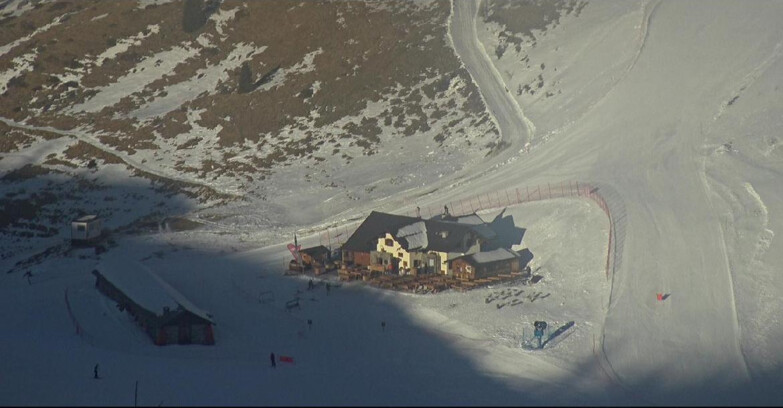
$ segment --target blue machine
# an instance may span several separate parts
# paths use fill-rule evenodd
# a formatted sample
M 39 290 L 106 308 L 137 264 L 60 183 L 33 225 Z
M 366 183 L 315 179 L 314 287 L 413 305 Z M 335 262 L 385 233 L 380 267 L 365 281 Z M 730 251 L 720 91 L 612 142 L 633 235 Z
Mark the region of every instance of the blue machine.
M 542 338 L 544 334 L 544 332 L 547 327 L 547 323 L 543 321 L 535 321 L 534 324 L 535 331 L 534 332 L 534 336 L 538 339 L 539 347 L 540 348 L 542 348 Z

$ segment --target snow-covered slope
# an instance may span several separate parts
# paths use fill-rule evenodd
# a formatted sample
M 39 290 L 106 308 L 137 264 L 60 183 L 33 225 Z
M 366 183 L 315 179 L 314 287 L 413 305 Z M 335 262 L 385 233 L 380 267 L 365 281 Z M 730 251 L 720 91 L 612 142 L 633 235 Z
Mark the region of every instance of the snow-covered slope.
M 567 1 L 549 3 L 460 1 L 415 3 L 420 16 L 432 16 L 458 66 L 434 98 L 452 114 L 472 117 L 464 126 L 467 143 L 430 143 L 432 134 L 411 122 L 413 137 L 383 139 L 373 155 L 282 167 L 265 176 L 263 201 L 204 202 L 173 195 L 143 232 L 119 236 L 108 254 L 142 262 L 196 304 L 215 314 L 215 347 L 156 347 L 114 305 L 95 291 L 90 273 L 100 259 L 89 250 L 36 259 L 0 277 L 0 310 L 8 328 L 3 334 L 1 402 L 8 404 L 131 404 L 137 379 L 140 404 L 185 405 L 310 405 L 743 404 L 778 404 L 783 398 L 783 350 L 780 345 L 783 249 L 780 245 L 783 157 L 780 145 L 783 32 L 783 4 L 777 2 Z M 307 280 L 281 276 L 289 255 L 284 243 L 297 228 L 304 246 L 320 244 L 320 228 L 355 221 L 372 209 L 401 213 L 508 188 L 559 183 L 565 180 L 589 180 L 608 203 L 612 224 L 591 200 L 558 199 L 520 205 L 506 210 L 525 231 L 523 244 L 533 252 L 533 268 L 544 277 L 537 285 L 511 285 L 458 293 L 406 295 L 350 284 L 307 291 Z M 107 170 L 135 165 L 149 178 L 168 174 L 167 161 L 116 148 L 119 140 L 70 126 L 52 128 L 8 113 L 6 130 L 13 138 L 0 162 L 7 182 L 28 183 L 9 197 L 18 207 L 45 179 L 60 180 L 26 164 L 62 150 L 64 141 L 86 143 L 114 159 L 96 170 L 77 169 L 75 175 L 103 174 L 120 193 L 128 179 L 108 178 Z M 237 33 L 244 3 L 224 2 L 209 21 L 209 45 L 228 35 L 239 36 L 203 66 L 188 68 L 186 79 L 202 73 L 209 79 L 243 37 Z M 325 133 L 388 108 L 431 78 L 383 88 L 396 96 L 371 100 L 326 124 L 304 118 L 297 125 L 322 124 Z M 184 110 L 172 110 L 163 128 L 187 121 L 191 129 L 175 132 L 209 139 L 233 121 L 211 118 L 209 106 L 194 103 Z M 559 327 L 573 320 L 575 325 L 556 347 L 531 353 L 518 347 L 519 336 L 539 318 Z M 405 17 L 406 3 L 369 3 L 334 11 L 338 31 L 359 24 L 362 14 Z M 333 64 L 317 65 L 330 51 L 306 48 L 270 74 L 268 85 L 297 76 L 287 66 L 332 73 Z M 146 114 L 177 100 L 161 93 L 165 80 L 127 106 L 123 102 L 95 117 L 103 121 L 147 107 Z M 204 167 L 175 180 L 195 192 L 201 183 L 242 192 Z M 128 202 L 107 201 L 140 217 L 154 213 L 144 184 Z M 209 227 L 167 230 L 160 219 L 196 207 L 188 217 Z M 471 133 L 513 146 L 482 161 Z M 111 96 L 98 90 L 60 107 L 90 112 L 89 98 Z M 85 162 L 87 156 L 72 151 L 54 156 L 45 169 L 66 169 L 69 153 Z M 26 70 L 33 56 L 23 51 L 1 61 Z M 280 8 L 308 16 L 310 3 L 270 2 Z M 549 296 L 502 307 L 520 290 Z M 269 368 L 269 352 L 294 357 L 295 364 Z M 39 16 L 47 7 L 30 8 L 14 1 L 13 14 Z M 245 51 L 262 59 L 274 51 L 270 42 Z M 54 11 L 37 26 L 53 30 L 62 24 Z M 307 81 L 314 99 L 326 89 L 325 79 Z M 31 40 L 7 34 L 5 52 Z M 613 250 L 607 281 L 604 267 L 610 226 Z M 285 301 L 300 295 L 303 309 L 285 311 Z M 305 134 L 292 124 L 278 127 L 280 135 Z M 159 34 L 134 27 L 124 39 Z M 85 22 L 112 18 L 96 8 Z M 101 363 L 102 381 L 91 379 L 94 363 Z M 355 40 L 388 38 L 367 30 Z M 415 28 L 391 24 L 397 36 Z M 468 100 L 479 101 L 480 109 L 460 108 Z M 127 75 L 142 62 L 125 61 Z M 206 51 L 205 38 L 188 44 Z M 21 275 L 32 269 L 31 286 Z
M 779 3 L 756 3 L 750 9 L 739 3 L 661 2 L 623 3 L 589 2 L 580 16 L 539 37 L 528 56 L 533 66 L 552 56 L 545 66 L 562 75 L 562 91 L 543 104 L 523 94 L 518 96 L 523 107 L 529 103 L 528 117 L 545 133 L 529 160 L 512 169 L 516 177 L 548 178 L 547 173 L 569 176 L 583 174 L 609 185 L 617 196 L 608 199 L 620 222 L 621 266 L 615 273 L 610 308 L 606 319 L 604 351 L 623 383 L 648 396 L 692 390 L 691 395 L 679 395 L 671 401 L 697 402 L 718 395 L 716 402 L 739 390 L 737 384 L 770 383 L 779 388 L 781 355 L 773 341 L 782 328 L 770 311 L 781 306 L 769 294 L 783 289 L 772 270 L 781 269 L 780 258 L 768 251 L 774 244 L 774 212 L 779 202 L 781 161 L 775 147 L 780 100 L 769 97 L 783 80 L 779 68 L 783 32 L 777 23 L 783 12 Z M 595 77 L 590 81 L 580 80 L 571 90 L 565 87 L 576 71 Z M 586 51 L 555 58 L 557 52 L 582 43 Z M 655 293 L 672 293 L 667 302 L 656 302 Z M 612 16 L 612 24 L 582 26 Z M 502 71 L 511 64 L 511 57 L 497 62 Z M 602 49 L 618 49 L 617 58 L 607 56 Z M 537 105 L 556 109 L 535 112 Z M 601 88 L 586 94 L 590 86 Z

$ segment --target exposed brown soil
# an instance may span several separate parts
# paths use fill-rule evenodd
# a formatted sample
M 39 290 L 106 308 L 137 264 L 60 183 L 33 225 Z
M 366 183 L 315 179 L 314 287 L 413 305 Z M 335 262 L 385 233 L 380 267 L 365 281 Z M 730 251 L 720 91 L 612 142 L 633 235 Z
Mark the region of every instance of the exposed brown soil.
M 68 159 L 73 160 L 86 162 L 92 159 L 100 159 L 103 163 L 110 164 L 121 164 L 125 162 L 115 155 L 100 149 L 94 146 L 79 140 L 78 142 L 70 146 L 65 150 L 63 152 L 63 156 Z
M 17 76 L 0 99 L 0 115 L 17 120 L 27 119 L 30 124 L 69 129 L 85 124 L 104 133 L 100 142 L 129 154 L 159 148 L 154 131 L 165 139 L 189 132 L 185 110 L 204 109 L 200 125 L 210 128 L 223 126 L 218 138 L 221 146 L 233 146 L 246 140 L 265 143 L 265 138 L 275 138 L 279 130 L 317 112 L 316 129 L 347 116 L 356 116 L 367 102 L 390 97 L 392 107 L 379 119 L 398 128 L 400 138 L 429 130 L 432 123 L 440 119 L 445 109 L 462 109 L 480 116 L 485 109 L 471 80 L 462 92 L 469 102 L 464 106 L 433 107 L 437 113 L 428 117 L 421 105 L 422 93 L 432 99 L 447 89 L 450 78 L 457 75 L 468 79 L 447 41 L 446 24 L 451 5 L 445 0 L 436 1 L 423 8 L 409 1 L 379 2 L 303 2 L 288 0 L 247 2 L 230 0 L 220 3 L 220 10 L 238 9 L 234 19 L 223 27 L 224 41 L 211 21 L 192 33 L 183 31 L 183 1 L 137 8 L 136 2 L 62 1 L 42 5 L 17 17 L 1 20 L 0 43 L 9 43 L 62 16 L 61 23 L 10 50 L 0 62 L 0 70 L 10 69 L 14 58 L 35 52 L 34 69 Z M 309 72 L 288 72 L 283 85 L 272 89 L 240 92 L 238 67 L 213 95 L 202 95 L 142 127 L 122 117 L 165 91 L 166 87 L 196 77 L 198 70 L 221 61 L 241 42 L 267 48 L 246 63 L 255 85 L 300 63 L 306 54 L 319 50 L 312 63 L 317 68 Z M 143 58 L 177 46 L 202 47 L 194 41 L 201 35 L 208 35 L 212 45 L 201 49 L 199 56 L 178 64 L 171 73 L 151 83 L 138 93 L 94 114 L 63 114 L 62 109 L 84 101 L 98 92 L 90 88 L 105 86 L 133 70 Z M 276 148 L 265 158 L 256 158 L 253 169 L 241 164 L 211 163 L 210 169 L 177 168 L 181 171 L 244 174 L 268 170 L 296 159 L 312 158 L 316 148 L 324 143 L 335 144 L 333 154 L 340 154 L 337 140 L 299 126 L 306 137 Z M 368 155 L 377 151 L 379 124 L 375 119 L 361 119 L 344 126 L 349 145 L 361 146 Z M 140 35 L 147 36 L 137 45 L 99 65 L 81 66 L 80 59 L 97 56 L 123 39 Z M 60 83 L 56 76 L 78 68 L 89 68 L 79 82 Z M 411 89 L 426 78 L 440 78 L 420 91 Z M 160 33 L 152 33 L 151 25 L 158 25 Z
M 29 147 L 36 139 L 28 134 L 20 130 L 10 128 L 4 123 L 0 122 L 0 146 L 0 152 L 7 153 L 13 152 L 25 147 Z

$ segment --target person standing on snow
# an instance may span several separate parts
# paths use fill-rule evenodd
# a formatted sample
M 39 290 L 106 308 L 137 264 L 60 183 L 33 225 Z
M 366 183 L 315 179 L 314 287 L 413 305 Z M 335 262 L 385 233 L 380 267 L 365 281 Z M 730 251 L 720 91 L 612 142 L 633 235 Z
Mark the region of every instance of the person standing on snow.
M 94 379 L 99 379 L 98 370 L 99 364 L 96 363 L 95 367 L 94 365 Z
M 274 353 L 271 353 L 270 356 L 271 364 L 272 368 L 275 368 L 276 366 L 276 362 Z

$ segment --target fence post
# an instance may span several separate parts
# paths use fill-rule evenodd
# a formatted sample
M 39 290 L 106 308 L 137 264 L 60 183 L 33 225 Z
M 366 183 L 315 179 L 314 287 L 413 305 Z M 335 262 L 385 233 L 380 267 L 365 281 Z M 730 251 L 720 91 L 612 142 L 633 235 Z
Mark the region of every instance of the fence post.
M 511 205 L 510 199 L 509 197 L 508 190 L 506 189 L 507 205 Z
M 525 200 L 526 202 L 530 200 L 530 197 L 529 186 L 526 186 L 526 198 Z
M 520 203 L 521 201 L 519 190 L 518 188 L 515 188 L 516 192 L 517 199 L 517 203 Z

